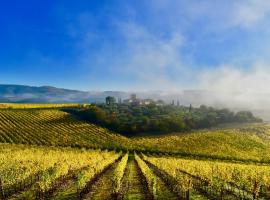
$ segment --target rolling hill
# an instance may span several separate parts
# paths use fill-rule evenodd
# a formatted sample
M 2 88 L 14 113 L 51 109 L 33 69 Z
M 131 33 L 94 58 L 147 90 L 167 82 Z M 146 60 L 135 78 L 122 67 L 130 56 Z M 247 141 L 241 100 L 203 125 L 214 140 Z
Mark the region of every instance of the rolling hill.
M 181 134 L 175 134 L 168 136 L 128 138 L 93 124 L 81 121 L 73 116 L 56 108 L 51 108 L 37 109 L 30 108 L 26 109 L 0 109 L 0 142 L 4 143 L 27 144 L 32 145 L 55 146 L 67 146 L 83 148 L 92 148 L 137 151 L 147 152 L 153 154 L 168 154 L 189 157 L 204 158 L 202 159 L 210 158 L 219 159 L 264 162 L 270 162 L 270 129 L 269 125 L 255 125 L 244 128 L 208 130 L 202 130 L 191 133 Z
M 56 109 L 16 109 L 12 110 L 6 109 L 2 109 L 0 112 L 0 142 L 35 145 L 56 146 L 64 146 L 79 147 L 107 149 L 119 149 L 121 145 L 120 144 L 128 140 L 122 136 L 112 133 L 105 129 L 92 124 L 88 124 L 84 122 L 76 120 L 66 113 Z

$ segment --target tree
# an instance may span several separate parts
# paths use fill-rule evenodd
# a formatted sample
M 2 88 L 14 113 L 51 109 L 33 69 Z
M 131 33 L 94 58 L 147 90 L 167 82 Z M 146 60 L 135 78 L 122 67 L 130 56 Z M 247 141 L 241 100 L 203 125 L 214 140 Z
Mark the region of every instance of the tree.
M 202 105 L 198 108 L 191 105 L 185 107 L 180 105 L 179 107 L 170 105 L 158 106 L 154 104 L 133 106 L 124 104 L 117 104 L 114 97 L 108 96 L 106 99 L 106 104 L 95 105 L 91 105 L 87 107 L 82 107 L 78 110 L 76 109 L 72 112 L 78 115 L 84 120 L 104 126 L 114 131 L 125 134 L 130 135 L 138 133 L 163 133 L 183 131 L 194 129 L 212 127 L 222 123 L 239 122 L 262 122 L 262 120 L 256 117 L 250 112 L 246 111 L 242 111 L 235 114 L 231 111 L 227 109 L 215 109 L 215 108 Z M 173 102 L 177 105 L 179 101 Z
M 207 112 L 208 108 L 206 107 L 208 106 L 202 105 L 200 107 L 201 112 Z
M 192 105 L 190 103 L 189 109 L 189 113 L 191 113 L 192 109 Z
M 105 125 L 103 124 L 107 123 L 107 118 L 106 114 L 104 110 L 96 106 L 91 106 L 91 107 L 85 110 L 81 111 L 81 114 L 80 114 L 85 120 L 95 123 Z
M 215 112 L 209 112 L 207 115 L 208 126 L 212 126 L 216 125 L 217 121 L 217 113 Z
M 116 101 L 115 97 L 109 96 L 107 96 L 106 99 L 106 104 L 109 105 L 113 105 L 117 102 Z
M 118 104 L 122 104 L 122 100 L 119 96 L 118 100 Z
M 235 116 L 235 120 L 239 122 L 252 122 L 256 121 L 255 118 L 251 112 L 247 111 L 240 111 L 236 113 Z

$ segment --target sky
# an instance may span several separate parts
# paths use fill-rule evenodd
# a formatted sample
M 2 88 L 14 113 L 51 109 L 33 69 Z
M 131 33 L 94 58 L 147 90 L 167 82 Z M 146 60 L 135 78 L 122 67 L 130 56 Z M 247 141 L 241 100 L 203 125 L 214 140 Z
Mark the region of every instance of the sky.
M 223 91 L 270 92 L 270 45 L 270 1 L 266 0 L 160 0 L 45 0 L 1 0 L 0 5 L 0 84 L 18 84 L 38 86 L 47 85 L 65 88 L 84 90 L 129 90 L 146 91 L 151 90 L 176 91 L 186 89 L 202 89 Z

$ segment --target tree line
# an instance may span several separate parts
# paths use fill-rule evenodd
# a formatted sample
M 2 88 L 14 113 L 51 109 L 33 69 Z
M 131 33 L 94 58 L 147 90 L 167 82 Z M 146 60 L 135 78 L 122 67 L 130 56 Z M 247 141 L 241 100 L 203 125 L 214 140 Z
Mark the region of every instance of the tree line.
M 192 105 L 188 106 L 178 106 L 170 105 L 158 106 L 154 104 L 133 106 L 131 105 L 112 103 L 108 103 L 109 101 L 103 104 L 90 105 L 86 107 L 73 109 L 68 109 L 68 111 L 76 115 L 82 119 L 102 126 L 125 135 L 135 135 L 138 133 L 149 133 L 156 134 L 187 131 L 193 129 L 207 128 L 214 127 L 220 124 L 227 123 L 245 123 L 262 122 L 262 119 L 256 117 L 249 111 L 245 111 L 233 112 L 228 109 L 217 109 L 203 105 L 197 108 L 193 108 Z

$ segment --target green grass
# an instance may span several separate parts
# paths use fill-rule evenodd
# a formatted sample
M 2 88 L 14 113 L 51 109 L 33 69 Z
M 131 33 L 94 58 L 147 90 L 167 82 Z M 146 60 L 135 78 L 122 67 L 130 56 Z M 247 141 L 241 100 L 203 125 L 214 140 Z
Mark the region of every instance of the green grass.
M 123 184 L 127 189 L 127 190 L 124 196 L 124 200 L 137 199 L 145 199 L 144 193 L 144 189 L 140 178 L 138 172 L 138 167 L 135 162 L 134 157 L 134 155 L 130 155 L 129 158 L 127 165 L 127 170 L 123 180 Z

